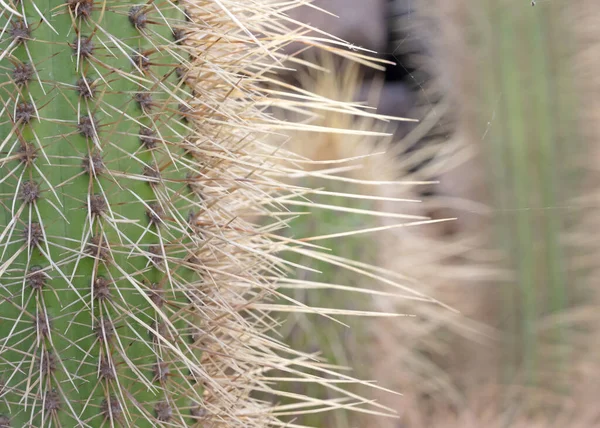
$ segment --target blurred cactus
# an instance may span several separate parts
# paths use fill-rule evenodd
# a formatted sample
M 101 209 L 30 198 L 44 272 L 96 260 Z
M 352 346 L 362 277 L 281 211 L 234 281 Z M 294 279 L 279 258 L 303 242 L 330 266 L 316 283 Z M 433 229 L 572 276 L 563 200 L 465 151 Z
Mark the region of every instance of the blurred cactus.
M 566 239 L 577 219 L 575 210 L 569 209 L 567 201 L 578 195 L 578 171 L 574 157 L 583 155 L 574 114 L 576 110 L 573 92 L 572 72 L 566 50 L 573 32 L 566 26 L 559 2 L 545 2 L 534 7 L 517 0 L 501 1 L 486 1 L 484 7 L 486 20 L 477 24 L 484 36 L 478 73 L 487 100 L 480 117 L 483 152 L 490 172 L 488 176 L 492 197 L 495 230 L 494 234 L 508 256 L 513 277 L 503 285 L 502 304 L 504 311 L 501 323 L 506 336 L 501 379 L 503 383 L 559 392 L 568 386 L 570 332 L 560 320 L 577 302 L 580 277 L 571 267 Z M 510 400 L 509 407 L 523 410 L 536 405 L 533 394 L 520 392 L 518 401 Z
M 308 71 L 297 76 L 304 90 L 331 101 L 332 109 L 323 111 L 317 107 L 301 115 L 293 110 L 288 116 L 292 121 L 307 115 L 306 125 L 340 129 L 353 129 L 369 136 L 321 133 L 317 136 L 299 130 L 292 134 L 287 149 L 297 155 L 288 162 L 300 161 L 308 165 L 305 175 L 292 182 L 302 188 L 323 189 L 322 193 L 309 195 L 309 201 L 302 197 L 292 204 L 294 218 L 282 232 L 283 236 L 301 241 L 306 237 L 311 237 L 307 243 L 327 249 L 316 257 L 311 253 L 317 249 L 309 247 L 287 253 L 286 260 L 292 264 L 291 280 L 281 301 L 299 301 L 308 306 L 329 309 L 341 306 L 351 312 L 339 312 L 330 317 L 318 313 L 307 314 L 291 311 L 282 329 L 276 332 L 292 348 L 314 355 L 324 367 L 351 367 L 359 378 L 371 378 L 372 368 L 368 363 L 374 350 L 370 347 L 374 333 L 369 318 L 350 316 L 358 314 L 370 316 L 375 313 L 373 299 L 377 296 L 394 302 L 401 294 L 403 300 L 410 294 L 380 266 L 382 248 L 377 234 L 355 232 L 382 229 L 378 233 L 388 233 L 385 228 L 425 220 L 421 217 L 385 211 L 382 206 L 397 207 L 399 201 L 387 194 L 390 188 L 403 185 L 396 182 L 397 164 L 390 152 L 392 139 L 393 125 L 374 117 L 369 108 L 355 104 L 354 115 L 342 114 L 334 104 L 368 96 L 362 72 L 354 63 L 336 63 L 332 55 L 320 55 L 314 62 L 328 71 Z M 293 420 L 302 426 L 335 427 L 361 426 L 378 414 L 394 422 L 386 408 L 380 405 L 361 415 L 348 409 L 329 414 L 311 412 Z M 282 382 L 279 388 L 290 393 L 310 396 L 317 400 L 340 400 L 339 391 L 316 384 Z M 356 383 L 347 387 L 350 392 L 368 397 L 366 386 Z M 379 96 L 376 88 L 371 88 L 371 101 Z M 373 186 L 377 182 L 389 182 L 387 186 Z M 318 258 L 317 263 L 307 264 L 310 258 Z M 387 218 L 387 225 L 383 226 L 382 218 Z M 406 188 L 414 187 L 405 183 Z
M 366 352 L 365 345 L 368 340 L 368 320 L 348 315 L 335 315 L 335 320 L 316 314 L 291 313 L 279 333 L 292 349 L 312 354 L 324 364 L 341 368 L 353 368 L 354 375 L 360 378 L 368 378 L 368 373 L 361 364 L 365 359 Z M 325 260 L 309 263 L 310 255 L 292 252 L 286 259 L 297 266 L 310 266 L 310 270 L 297 268 L 291 278 L 297 280 L 285 293 L 288 297 L 311 307 L 328 308 L 344 307 L 348 310 L 361 311 L 371 311 L 368 294 L 351 292 L 344 288 L 334 289 L 330 285 L 360 289 L 365 286 L 364 278 L 349 270 Z M 295 212 L 300 215 L 290 222 L 285 234 L 293 238 L 308 236 L 326 236 L 376 226 L 373 221 L 369 222 L 368 216 L 345 212 L 338 212 L 322 208 L 299 207 Z M 343 261 L 350 260 L 367 264 L 375 264 L 377 252 L 376 244 L 370 236 L 359 235 L 319 240 L 318 245 L 328 249 L 327 256 Z M 318 427 L 350 427 L 355 417 L 350 410 L 331 413 L 307 414 L 296 420 L 303 425 Z M 369 211 L 373 209 L 371 201 L 358 200 L 350 201 L 346 198 L 327 195 L 311 196 L 311 202 Z M 299 384 L 281 386 L 285 390 L 323 400 L 334 399 L 338 394 L 317 384 Z M 325 180 L 312 179 L 300 184 L 310 188 L 322 187 L 332 192 L 352 193 L 354 186 L 341 183 L 329 183 Z M 355 385 L 348 388 L 355 393 L 361 393 L 361 388 Z

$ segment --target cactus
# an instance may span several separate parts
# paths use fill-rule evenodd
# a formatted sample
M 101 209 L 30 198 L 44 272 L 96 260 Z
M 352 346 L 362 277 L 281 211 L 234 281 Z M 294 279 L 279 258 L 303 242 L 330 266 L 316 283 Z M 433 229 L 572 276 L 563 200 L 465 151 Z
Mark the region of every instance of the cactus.
M 575 332 L 557 320 L 582 304 L 582 272 L 573 269 L 568 237 L 580 221 L 579 214 L 575 210 L 583 175 L 574 158 L 586 153 L 575 121 L 576 103 L 568 50 L 574 32 L 566 25 L 562 9 L 551 3 L 525 8 L 516 0 L 501 4 L 486 2 L 484 9 L 489 20 L 485 39 L 483 64 L 488 67 L 481 72 L 488 107 L 482 113 L 482 148 L 491 172 L 489 180 L 493 193 L 496 233 L 508 258 L 513 277 L 509 283 L 504 285 L 504 307 L 503 324 L 505 339 L 502 382 L 559 393 L 568 392 L 569 374 L 573 367 L 569 352 Z M 533 394 L 528 394 L 518 403 L 508 403 L 513 409 L 528 410 L 541 404 Z
M 69 0 L 52 7 L 42 2 L 12 2 L 2 13 L 2 49 L 1 198 L 2 202 L 1 311 L 3 411 L 14 426 L 96 426 L 125 422 L 129 425 L 146 426 L 150 423 L 182 424 L 199 418 L 204 410 L 203 393 L 218 387 L 198 387 L 209 380 L 199 357 L 203 333 L 197 320 L 208 295 L 206 277 L 211 269 L 205 253 L 209 231 L 203 231 L 198 215 L 206 209 L 197 183 L 203 169 L 192 160 L 198 148 L 192 141 L 190 92 L 185 83 L 191 60 L 184 44 L 186 16 L 182 8 L 171 3 L 97 2 L 89 0 Z
M 272 148 L 260 140 L 266 132 L 291 126 L 267 116 L 261 106 L 260 75 L 278 66 L 276 49 L 294 39 L 276 21 L 288 7 L 266 1 L 249 4 L 217 0 L 138 2 L 119 0 L 72 0 L 49 2 L 38 0 L 0 0 L 0 42 L 0 426 L 139 426 L 265 426 L 276 422 L 274 409 L 251 396 L 254 390 L 277 394 L 264 384 L 264 371 L 307 362 L 308 357 L 281 357 L 282 346 L 262 333 L 271 327 L 270 306 L 262 303 L 275 290 L 283 262 L 273 253 L 285 246 L 273 240 L 268 228 L 258 229 L 244 217 L 268 212 L 269 196 L 286 188 L 273 182 Z M 341 407 L 341 403 L 318 402 L 324 408 Z M 354 396 L 350 406 L 365 404 Z
M 322 360 L 339 367 L 351 367 L 362 371 L 356 374 L 368 378 L 368 374 L 359 363 L 363 362 L 368 351 L 364 347 L 364 343 L 368 341 L 367 322 L 351 316 L 335 317 L 340 323 L 311 314 L 292 314 L 280 333 L 291 348 L 308 352 L 318 352 Z M 310 256 L 302 254 L 292 254 L 286 259 L 298 266 L 310 265 L 314 272 L 297 268 L 295 280 L 286 292 L 293 301 L 300 301 L 311 307 L 325 307 L 329 308 L 339 306 L 357 311 L 367 311 L 372 310 L 370 303 L 371 296 L 366 292 L 363 278 L 324 260 L 313 263 L 309 262 Z M 342 216 L 328 209 L 312 209 L 305 207 L 297 212 L 311 215 L 301 215 L 289 223 L 289 234 L 296 236 L 325 236 L 363 228 L 374 221 L 363 215 L 346 213 Z M 318 242 L 324 247 L 330 249 L 331 256 L 340 259 L 349 259 L 368 264 L 375 264 L 376 245 L 373 239 L 367 236 L 350 236 L 341 240 L 330 239 Z M 346 427 L 356 423 L 357 415 L 350 410 L 343 412 L 319 414 L 309 414 L 296 421 L 306 426 Z M 311 384 L 283 384 L 278 388 L 320 399 L 332 398 L 336 395 L 319 385 Z M 336 198 L 322 196 L 310 198 L 316 203 L 341 206 L 366 211 L 373 209 L 367 205 L 369 201 L 360 201 L 352 204 L 340 197 Z M 324 183 L 320 180 L 322 186 L 329 192 L 336 190 L 343 193 L 345 189 L 354 190 L 352 185 L 331 183 Z M 354 287 L 360 294 L 331 289 L 319 284 L 336 284 L 346 287 Z M 361 388 L 354 386 L 351 390 L 355 393 L 361 393 Z M 306 288 L 297 286 L 297 283 L 308 284 Z M 309 188 L 321 187 L 316 185 Z
M 378 234 L 352 234 L 358 230 L 379 230 L 389 234 L 384 224 L 395 227 L 399 218 L 390 212 L 399 205 L 405 208 L 407 204 L 389 196 L 390 189 L 417 187 L 405 182 L 395 182 L 398 170 L 397 161 L 388 154 L 393 150 L 392 135 L 373 137 L 323 134 L 316 136 L 300 131 L 289 135 L 288 149 L 301 161 L 308 164 L 306 174 L 292 181 L 303 188 L 323 188 L 323 194 L 310 195 L 311 207 L 301 200 L 294 210 L 295 217 L 281 234 L 300 240 L 306 237 L 321 237 L 315 243 L 329 250 L 311 264 L 311 254 L 304 251 L 286 253 L 286 259 L 294 264 L 293 277 L 284 289 L 282 301 L 299 301 L 311 307 L 329 308 L 342 307 L 367 314 L 373 312 L 377 297 L 392 301 L 398 290 L 367 275 L 356 275 L 370 265 L 381 272 L 381 253 L 387 250 L 380 242 Z M 373 379 L 369 357 L 373 356 L 374 331 L 372 321 L 349 316 L 336 317 L 336 321 L 311 314 L 291 312 L 286 323 L 276 332 L 291 348 L 318 354 L 324 362 L 339 367 L 352 367 L 356 377 Z M 310 109 L 310 124 L 327 128 L 349 128 L 391 133 L 398 122 L 384 123 L 364 115 L 370 113 L 369 108 L 359 107 L 368 90 L 372 102 L 382 95 L 364 76 L 364 71 L 351 62 L 336 63 L 336 58 L 329 55 L 320 55 L 310 61 L 328 71 L 310 70 L 296 75 L 303 89 L 337 103 L 355 101 L 354 117 L 336 110 L 323 114 L 318 108 Z M 293 421 L 301 426 L 332 427 L 363 426 L 376 419 L 375 413 L 360 414 L 349 408 L 345 411 L 299 415 Z M 337 393 L 317 384 L 281 382 L 279 388 L 293 394 L 300 394 L 323 400 L 336 398 Z M 351 385 L 347 389 L 356 394 L 372 394 L 364 385 Z M 373 187 L 373 181 L 388 181 L 394 185 Z M 398 424 L 395 418 L 381 417 L 393 425 Z M 415 216 L 410 223 L 428 223 Z M 298 112 L 293 110 L 286 116 L 293 120 Z M 381 216 L 387 217 L 387 222 L 381 222 Z M 376 211 L 380 216 L 367 215 Z

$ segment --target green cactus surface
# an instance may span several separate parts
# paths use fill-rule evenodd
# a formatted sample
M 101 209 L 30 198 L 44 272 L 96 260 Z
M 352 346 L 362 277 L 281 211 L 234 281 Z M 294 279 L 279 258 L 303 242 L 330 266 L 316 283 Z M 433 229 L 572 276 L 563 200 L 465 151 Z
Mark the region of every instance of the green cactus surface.
M 192 161 L 194 147 L 186 137 L 194 132 L 190 124 L 190 91 L 185 85 L 190 56 L 184 44 L 186 16 L 182 5 L 166 0 L 139 2 L 116 0 L 3 0 L 0 4 L 0 233 L 0 426 L 25 427 L 58 426 L 186 426 L 202 415 L 203 376 L 196 318 L 201 307 L 202 273 L 196 253 L 203 243 L 194 216 L 203 208 L 201 194 L 194 180 L 202 168 Z

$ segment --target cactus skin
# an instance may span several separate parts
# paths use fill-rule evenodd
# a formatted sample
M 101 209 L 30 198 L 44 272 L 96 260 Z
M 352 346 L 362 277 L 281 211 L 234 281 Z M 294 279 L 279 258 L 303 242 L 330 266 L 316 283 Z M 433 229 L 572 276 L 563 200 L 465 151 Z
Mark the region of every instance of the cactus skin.
M 1 413 L 14 427 L 71 426 L 188 426 L 201 412 L 203 371 L 197 346 L 192 345 L 194 318 L 200 304 L 193 296 L 202 289 L 202 277 L 195 254 L 202 240 L 192 219 L 203 203 L 199 193 L 189 181 L 200 172 L 190 160 L 187 135 L 193 133 L 187 115 L 189 91 L 176 72 L 187 69 L 189 56 L 180 40 L 185 20 L 183 8 L 170 1 L 149 2 L 74 0 L 49 2 L 7 0 L 0 17 L 0 110 L 0 345 Z

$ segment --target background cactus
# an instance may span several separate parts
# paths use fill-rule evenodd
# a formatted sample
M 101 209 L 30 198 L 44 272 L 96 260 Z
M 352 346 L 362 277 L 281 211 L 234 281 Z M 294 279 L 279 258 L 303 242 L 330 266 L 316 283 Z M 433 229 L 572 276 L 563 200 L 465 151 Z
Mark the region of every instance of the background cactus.
M 513 10 L 521 5 L 515 1 L 501 3 L 487 2 L 484 8 L 488 30 L 485 34 L 485 57 L 481 58 L 482 75 L 489 76 L 482 83 L 486 96 L 487 109 L 481 111 L 482 135 L 488 127 L 490 131 L 482 142 L 482 151 L 490 171 L 489 180 L 496 227 L 495 234 L 507 257 L 507 263 L 514 275 L 503 286 L 503 313 L 500 323 L 505 334 L 504 341 L 501 380 L 505 384 L 525 386 L 526 390 L 543 389 L 548 395 L 570 393 L 569 381 L 572 370 L 574 339 L 579 328 L 559 320 L 574 310 L 578 310 L 589 296 L 582 286 L 585 275 L 575 267 L 570 236 L 582 221 L 579 197 L 586 172 L 579 159 L 590 151 L 583 145 L 576 119 L 577 106 L 573 74 L 573 55 L 570 49 L 574 39 L 573 31 L 568 27 L 564 7 L 552 3 L 525 8 L 518 14 Z M 514 398 L 515 392 L 510 392 L 507 405 L 513 414 L 543 405 L 547 410 L 549 400 L 532 393 L 518 393 L 518 403 Z
M 370 403 L 353 394 L 345 403 L 296 396 L 292 408 L 268 404 L 253 397 L 254 390 L 279 395 L 266 381 L 265 371 L 276 368 L 302 377 L 300 368 L 310 367 L 310 356 L 292 352 L 263 333 L 277 326 L 268 312 L 283 310 L 264 301 L 275 293 L 286 263 L 275 254 L 290 243 L 271 234 L 284 221 L 270 208 L 288 188 L 275 179 L 291 172 L 276 166 L 273 147 L 263 141 L 266 134 L 295 126 L 278 121 L 262 110 L 268 99 L 258 83 L 279 66 L 277 49 L 295 39 L 279 20 L 290 6 L 264 0 L 247 5 L 234 1 L 211 0 L 146 2 L 77 0 L 54 2 L 3 0 L 0 21 L 0 398 L 1 426 L 185 426 L 199 422 L 204 426 L 249 427 L 277 424 L 276 416 L 305 408 L 332 409 L 346 406 L 359 408 Z M 275 222 L 260 228 L 249 222 L 257 215 L 268 214 Z M 314 107 L 327 100 L 306 96 L 306 102 Z M 328 384 L 312 374 L 307 380 Z M 353 107 L 337 104 L 343 110 L 352 111 Z
M 382 325 L 381 355 L 399 355 L 379 364 L 381 380 L 393 367 L 404 366 L 407 370 L 385 386 L 409 391 L 405 402 L 397 401 L 404 410 L 406 426 L 596 426 L 598 414 L 589 398 L 598 379 L 597 348 L 591 344 L 597 337 L 597 295 L 594 279 L 598 247 L 584 236 L 594 236 L 595 188 L 598 182 L 596 125 L 589 118 L 597 89 L 594 77 L 598 69 L 590 54 L 597 51 L 597 6 L 584 2 L 563 3 L 538 1 L 535 7 L 515 0 L 478 2 L 460 1 L 415 2 L 416 10 L 436 16 L 440 27 L 449 26 L 438 41 L 438 63 L 446 65 L 451 92 L 456 98 L 458 124 L 456 136 L 472 161 L 439 176 L 440 187 L 450 192 L 436 195 L 430 202 L 453 208 L 459 220 L 455 233 L 430 239 L 422 235 L 399 237 L 400 244 L 411 256 L 400 257 L 392 250 L 390 260 L 406 273 L 431 286 L 426 292 L 460 310 L 463 316 L 454 318 L 443 312 L 414 308 L 420 316 L 395 337 L 386 319 Z M 376 422 L 374 426 L 395 426 Z
M 290 136 L 289 150 L 309 164 L 307 168 L 320 176 L 299 177 L 291 182 L 306 188 L 323 188 L 324 194 L 311 196 L 311 201 L 319 204 L 321 208 L 299 206 L 293 211 L 298 214 L 281 233 L 288 237 L 322 236 L 331 238 L 315 242 L 329 250 L 327 256 L 341 261 L 350 260 L 369 265 L 377 265 L 377 245 L 371 234 L 343 236 L 350 231 L 377 227 L 376 217 L 365 215 L 375 209 L 377 201 L 355 196 L 369 193 L 359 182 L 370 178 L 384 180 L 385 168 L 380 168 L 376 177 L 369 177 L 371 162 L 381 167 L 387 165 L 382 155 L 373 155 L 374 142 L 389 143 L 389 137 L 367 138 L 359 136 L 324 134 L 316 136 L 300 132 Z M 318 315 L 292 312 L 278 332 L 291 348 L 317 354 L 327 364 L 345 368 L 352 367 L 356 377 L 368 378 L 368 370 L 362 364 L 369 352 L 368 319 L 350 316 L 335 317 L 337 322 Z M 339 306 L 357 311 L 372 311 L 370 303 L 375 287 L 363 276 L 325 259 L 310 263 L 310 255 L 303 253 L 289 253 L 286 258 L 297 266 L 291 275 L 292 280 L 283 292 L 290 298 L 312 307 L 334 308 Z M 314 62 L 331 72 L 299 73 L 298 77 L 303 89 L 338 102 L 351 102 L 361 81 L 357 66 L 336 67 L 331 56 L 321 56 Z M 359 118 L 332 112 L 320 114 L 317 109 L 309 112 L 317 117 L 311 123 L 318 126 L 372 130 L 383 127 L 370 118 Z M 305 414 L 295 422 L 304 426 L 327 427 L 348 427 L 357 422 L 358 415 L 350 409 L 344 411 Z M 282 383 L 279 389 L 320 399 L 333 399 L 337 393 L 317 384 L 296 383 Z M 350 389 L 354 394 L 366 393 L 365 388 L 353 384 Z M 345 212 L 335 211 L 327 206 L 344 207 Z M 336 284 L 336 288 L 322 284 Z M 343 178 L 352 178 L 346 183 Z M 310 270 L 301 267 L 310 266 Z

